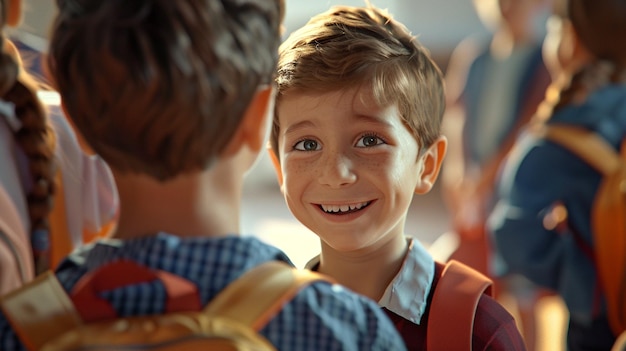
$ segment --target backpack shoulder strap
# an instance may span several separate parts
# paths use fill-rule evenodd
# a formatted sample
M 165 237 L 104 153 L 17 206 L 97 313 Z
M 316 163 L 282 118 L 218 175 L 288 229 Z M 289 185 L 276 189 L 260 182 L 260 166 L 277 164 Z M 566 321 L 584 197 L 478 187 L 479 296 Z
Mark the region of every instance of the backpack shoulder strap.
M 492 295 L 492 281 L 484 275 L 464 264 L 451 259 L 445 266 L 435 289 L 430 308 L 426 338 L 427 350 L 471 350 L 474 319 L 479 300 L 483 294 Z
M 611 351 L 626 351 L 626 331 L 624 331 L 619 334 L 618 335 L 616 341 L 615 340 L 613 347 L 612 345 Z
M 595 132 L 589 130 L 579 126 L 560 124 L 545 125 L 541 128 L 544 138 L 561 145 L 575 154 L 599 172 L 604 175 L 610 174 L 619 168 L 622 161 L 619 155 L 607 141 Z M 623 143 L 622 150 L 626 144 Z
M 49 266 L 51 269 L 57 266 L 65 256 L 66 256 L 73 250 L 73 244 L 71 239 L 67 221 L 65 194 L 65 189 L 61 170 L 58 170 L 55 179 L 56 188 L 53 208 L 48 217 L 50 237 L 51 237 L 50 258 Z
M 283 262 L 275 261 L 270 261 L 252 269 L 235 281 L 231 283 L 205 307 L 204 312 L 210 315 L 214 315 L 232 319 L 249 326 L 256 331 L 262 329 L 282 308 L 284 304 L 291 300 L 301 289 L 315 281 L 327 281 L 332 282 L 331 278 L 308 270 L 296 269 Z
M 79 315 L 69 297 L 52 272 L 48 271 L 16 290 L 0 297 L 0 307 L 16 333 L 27 349 L 33 351 L 40 349 L 46 342 L 80 325 L 81 321 Z

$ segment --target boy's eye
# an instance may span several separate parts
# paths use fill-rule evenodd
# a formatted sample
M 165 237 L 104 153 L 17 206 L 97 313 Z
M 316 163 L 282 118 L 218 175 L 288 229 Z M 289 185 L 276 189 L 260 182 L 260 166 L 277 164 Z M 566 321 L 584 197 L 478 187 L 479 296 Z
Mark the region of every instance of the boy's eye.
M 314 140 L 308 139 L 300 141 L 294 145 L 294 149 L 302 151 L 312 151 L 319 150 L 320 148 L 318 142 Z
M 356 147 L 370 147 L 385 143 L 384 142 L 381 138 L 371 135 L 366 135 L 359 139 L 359 140 L 356 145 Z

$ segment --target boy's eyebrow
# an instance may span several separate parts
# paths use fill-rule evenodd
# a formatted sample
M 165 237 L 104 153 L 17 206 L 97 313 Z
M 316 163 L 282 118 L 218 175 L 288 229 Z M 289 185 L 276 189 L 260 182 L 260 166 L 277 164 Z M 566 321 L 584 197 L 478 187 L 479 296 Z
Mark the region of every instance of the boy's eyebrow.
M 391 127 L 392 125 L 386 118 L 382 118 L 380 117 L 362 114 L 357 114 L 355 117 L 360 120 L 364 120 L 367 122 L 375 124 L 379 124 L 384 125 L 388 127 Z
M 291 125 L 287 128 L 285 130 L 285 134 L 289 134 L 301 129 L 309 127 L 314 127 L 315 125 L 312 121 L 308 120 L 305 120 Z
M 393 127 L 392 124 L 387 121 L 387 119 L 369 115 L 361 114 L 356 114 L 355 117 L 356 119 L 365 121 L 367 123 L 373 124 L 382 125 L 386 127 Z M 289 126 L 290 127 L 286 128 L 284 134 L 287 135 L 301 129 L 307 128 L 316 126 L 314 125 L 316 124 L 309 120 L 304 120 Z

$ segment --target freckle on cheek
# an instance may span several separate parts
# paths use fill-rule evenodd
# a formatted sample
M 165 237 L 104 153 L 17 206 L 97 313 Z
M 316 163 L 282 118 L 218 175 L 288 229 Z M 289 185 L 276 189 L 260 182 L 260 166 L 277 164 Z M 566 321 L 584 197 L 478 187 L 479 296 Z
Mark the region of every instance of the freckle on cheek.
M 368 168 L 375 170 L 379 169 L 384 166 L 383 163 L 379 162 L 369 162 L 367 166 L 368 166 Z
M 297 174 L 301 174 L 304 173 L 308 171 L 308 167 L 305 165 L 300 165 L 295 169 L 295 173 Z

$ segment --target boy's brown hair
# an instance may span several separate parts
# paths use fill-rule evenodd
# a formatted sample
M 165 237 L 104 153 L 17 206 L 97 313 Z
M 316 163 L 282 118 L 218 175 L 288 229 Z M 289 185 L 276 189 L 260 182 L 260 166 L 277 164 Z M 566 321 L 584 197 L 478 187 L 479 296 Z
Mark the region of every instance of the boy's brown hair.
M 229 142 L 259 86 L 270 83 L 274 77 L 284 0 L 272 0 L 57 0 L 59 13 L 52 30 L 48 62 L 55 87 L 59 90 L 66 112 L 87 142 L 111 167 L 120 172 L 143 173 L 160 180 L 166 180 L 185 172 L 207 169 Z
M 445 109 L 443 79 L 440 70 L 430 57 L 427 51 L 408 30 L 405 26 L 395 20 L 385 11 L 372 7 L 348 7 L 338 6 L 314 17 L 303 27 L 294 32 L 280 47 L 277 78 L 278 92 L 277 101 L 290 92 L 329 92 L 363 86 L 369 86 L 378 105 L 383 106 L 397 105 L 402 117 L 422 148 L 428 147 L 439 137 L 441 120 Z M 280 129 L 276 115 L 271 136 L 271 146 L 278 157 L 278 136 Z

